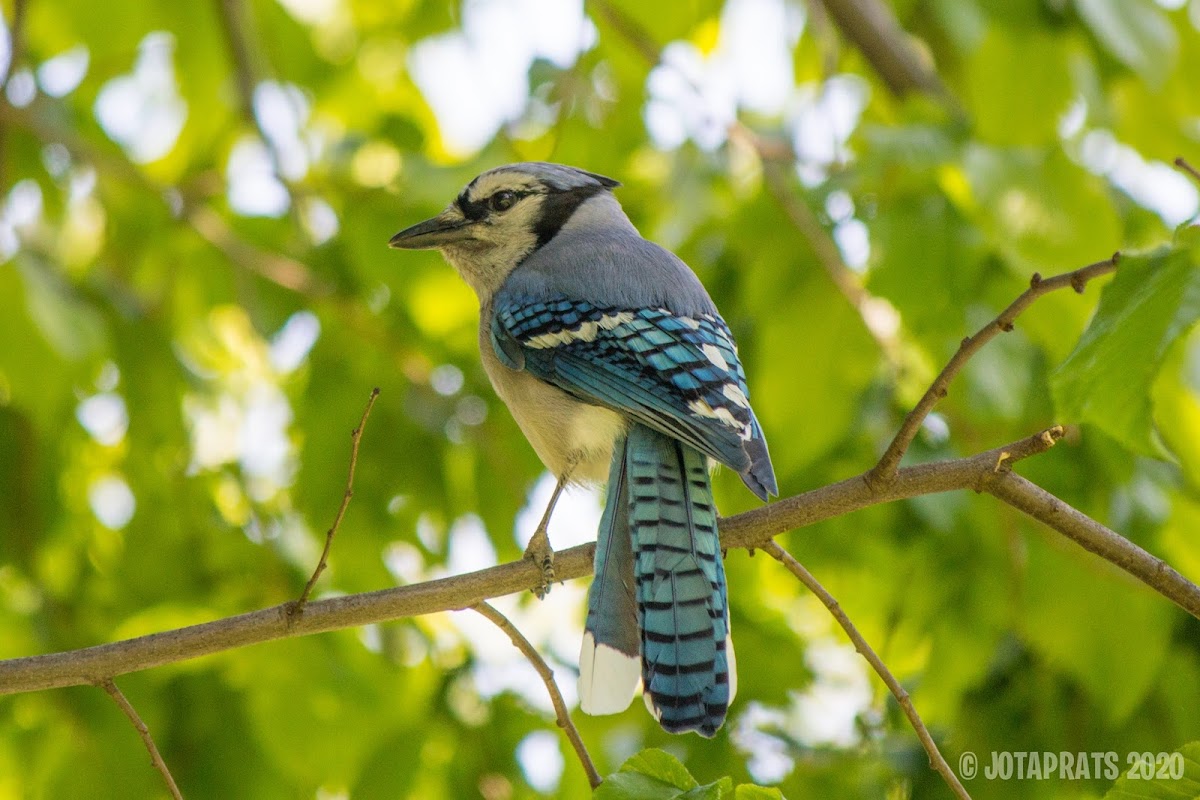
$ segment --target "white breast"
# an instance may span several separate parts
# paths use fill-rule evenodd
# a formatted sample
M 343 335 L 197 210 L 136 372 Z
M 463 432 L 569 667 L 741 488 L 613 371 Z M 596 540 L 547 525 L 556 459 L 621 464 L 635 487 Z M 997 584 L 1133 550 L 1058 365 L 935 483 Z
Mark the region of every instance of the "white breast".
M 523 371 L 513 370 L 501 364 L 495 356 L 485 332 L 481 330 L 480 341 L 483 365 L 497 393 L 507 406 L 524 434 L 546 467 L 556 476 L 560 477 L 569 472 L 571 481 L 579 483 L 600 483 L 607 479 L 613 444 L 624 432 L 627 422 L 623 416 L 605 408 L 584 403 Z

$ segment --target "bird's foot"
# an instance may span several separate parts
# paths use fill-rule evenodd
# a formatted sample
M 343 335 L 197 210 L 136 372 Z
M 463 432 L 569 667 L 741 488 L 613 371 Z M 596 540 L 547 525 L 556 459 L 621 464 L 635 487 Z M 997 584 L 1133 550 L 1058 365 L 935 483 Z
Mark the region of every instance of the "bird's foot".
M 540 599 L 544 598 L 548 593 L 555 578 L 555 574 L 553 565 L 554 555 L 545 527 L 539 526 L 530 541 L 524 553 L 524 557 L 540 567 L 542 574 L 542 581 L 531 590 Z

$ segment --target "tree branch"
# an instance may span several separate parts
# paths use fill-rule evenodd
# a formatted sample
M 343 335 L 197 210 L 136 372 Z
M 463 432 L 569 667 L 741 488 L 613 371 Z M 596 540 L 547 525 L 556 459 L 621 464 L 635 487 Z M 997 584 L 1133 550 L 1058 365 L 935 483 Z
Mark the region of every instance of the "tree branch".
M 488 619 L 503 631 L 529 661 L 538 673 L 546 687 L 555 710 L 558 726 L 563 729 L 564 733 L 575 750 L 588 777 L 590 786 L 594 789 L 599 786 L 602 780 L 594 765 L 578 731 L 570 717 L 567 707 L 554 679 L 553 672 L 535 648 L 510 620 L 486 602 L 480 602 L 471 608 Z
M 868 480 L 874 483 L 884 483 L 890 479 L 928 414 L 942 397 L 947 394 L 949 384 L 974 354 L 999 333 L 1013 330 L 1013 322 L 1027 307 L 1044 294 L 1068 286 L 1081 294 L 1089 281 L 1101 275 L 1115 271 L 1120 257 L 1119 251 L 1106 260 L 1044 280 L 1037 272 L 1031 278 L 1030 287 L 995 318 L 974 335 L 963 340 L 958 350 L 946 365 L 914 408 L 908 414 L 896 435 L 876 466 L 867 473 Z
M 859 49 L 893 94 L 900 97 L 914 91 L 929 94 L 959 115 L 963 113 L 932 67 L 921 56 L 887 4 L 878 0 L 820 0 L 842 33 Z
M 0 108 L 8 104 L 6 91 L 10 79 L 19 69 L 24 58 L 25 38 L 25 27 L 28 5 L 27 0 L 14 0 L 11 19 L 8 25 L 10 44 L 9 62 L 0 77 Z M 0 194 L 7 194 L 9 187 L 6 152 L 7 148 L 7 131 L 4 125 L 0 125 Z
M 6 68 L 0 78 L 0 102 L 4 101 L 2 92 L 7 86 L 9 79 L 19 69 L 24 58 L 25 32 L 25 25 L 28 6 L 27 0 L 14 0 L 11 19 L 8 26 L 10 39 L 10 47 L 9 60 Z
M 850 639 L 855 647 L 883 681 L 896 699 L 929 756 L 931 767 L 938 772 L 957 797 L 970 800 L 970 796 L 943 757 L 912 703 L 909 695 L 860 633 L 836 600 L 811 573 L 793 556 L 772 540 L 763 549 L 780 562 L 807 588 L 822 602 Z
M 367 420 L 380 393 L 380 389 L 376 386 L 371 393 L 358 425 L 351 433 L 352 445 L 347 481 L 342 500 L 331 526 L 327 531 L 324 546 L 317 565 L 292 610 L 293 615 L 300 615 L 307 604 L 313 588 L 326 567 L 333 540 L 353 496 L 353 484 L 361 439 Z
M 1188 175 L 1200 185 L 1200 170 L 1198 170 L 1182 157 L 1177 157 L 1174 161 L 1174 165 L 1179 169 Z
M 624 11 L 606 0 L 589 0 L 587 5 L 601 17 L 651 66 L 657 65 L 661 57 L 661 49 L 657 41 L 638 22 Z
M 181 793 L 166 764 L 162 758 L 150 733 L 148 728 L 138 714 L 136 710 L 112 680 L 107 679 L 98 683 L 110 696 L 130 721 L 138 733 L 150 755 L 152 764 L 163 778 L 172 797 L 176 800 L 183 800 Z
M 1185 611 L 1200 619 L 1200 588 L 1186 579 L 1165 562 L 1026 479 L 1005 469 L 984 484 L 983 490 L 1057 531 L 1087 550 L 1118 567 L 1169 599 Z
M 309 602 L 300 618 L 290 617 L 292 602 L 220 620 L 83 649 L 0 661 L 0 695 L 101 682 L 106 678 L 272 640 L 365 625 L 406 617 L 468 608 L 490 598 L 530 590 L 541 578 L 541 567 L 523 559 L 472 573 L 412 585 Z M 872 489 L 864 474 L 720 521 L 722 548 L 762 548 L 772 536 L 880 503 L 956 489 L 985 490 L 997 473 L 1020 459 L 1044 451 L 1062 435 L 1060 428 L 1052 428 L 1029 438 L 966 458 L 902 468 L 890 482 Z M 1148 577 L 1147 583 L 1169 599 L 1197 597 L 1181 607 L 1200 619 L 1200 589 L 1176 572 L 1164 569 Z M 562 581 L 581 577 L 592 572 L 595 544 L 586 544 L 555 553 L 556 576 Z M 1134 546 L 1120 537 L 1112 544 L 1113 562 L 1122 568 Z M 1109 551 L 1096 551 L 1104 558 Z

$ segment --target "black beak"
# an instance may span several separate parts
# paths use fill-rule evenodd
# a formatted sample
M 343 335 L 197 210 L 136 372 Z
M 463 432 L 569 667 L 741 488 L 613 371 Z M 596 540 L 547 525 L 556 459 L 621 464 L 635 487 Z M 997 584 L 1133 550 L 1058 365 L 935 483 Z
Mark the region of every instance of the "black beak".
M 400 249 L 426 249 L 437 248 L 470 238 L 469 228 L 472 222 L 464 217 L 452 206 L 433 218 L 414 225 L 394 235 L 389 241 L 389 247 Z

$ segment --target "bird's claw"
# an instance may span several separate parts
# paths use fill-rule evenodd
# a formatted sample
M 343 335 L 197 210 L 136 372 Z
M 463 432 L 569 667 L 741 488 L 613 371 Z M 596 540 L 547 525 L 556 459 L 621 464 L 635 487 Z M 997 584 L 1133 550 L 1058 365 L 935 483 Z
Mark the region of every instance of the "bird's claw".
M 548 537 L 544 529 L 538 528 L 525 551 L 524 557 L 540 567 L 542 574 L 541 582 L 532 589 L 535 595 L 540 599 L 544 598 L 548 593 L 555 578 L 553 563 L 554 559 L 554 553 L 550 545 Z

